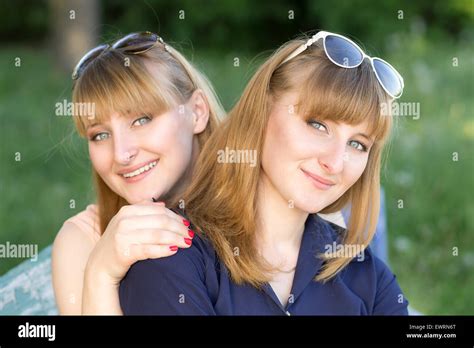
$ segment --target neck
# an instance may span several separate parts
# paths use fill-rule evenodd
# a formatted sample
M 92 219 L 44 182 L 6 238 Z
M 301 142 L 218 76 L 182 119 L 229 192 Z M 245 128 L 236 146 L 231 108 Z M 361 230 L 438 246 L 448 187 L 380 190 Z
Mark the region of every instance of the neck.
M 283 198 L 263 172 L 259 184 L 257 203 L 258 218 L 257 229 L 257 245 L 260 251 L 265 255 L 272 250 L 281 252 L 280 257 L 283 260 L 292 253 L 297 255 L 299 250 L 304 229 L 304 225 L 309 213 L 304 212 L 293 206 L 290 202 Z
M 183 199 L 184 194 L 189 185 L 190 184 L 194 167 L 199 155 L 200 149 L 199 143 L 197 137 L 194 137 L 193 141 L 193 145 L 190 163 L 185 171 L 181 177 L 169 192 L 161 196 L 161 200 L 165 202 L 167 206 L 172 207 L 178 206 L 180 200 Z

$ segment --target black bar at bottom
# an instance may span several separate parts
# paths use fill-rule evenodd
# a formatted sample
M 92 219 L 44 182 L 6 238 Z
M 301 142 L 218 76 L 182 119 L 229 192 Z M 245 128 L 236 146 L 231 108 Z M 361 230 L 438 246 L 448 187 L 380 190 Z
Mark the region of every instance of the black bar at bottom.
M 244 343 L 267 344 L 315 344 L 319 343 L 332 344 L 409 344 L 434 346 L 438 344 L 449 345 L 468 345 L 472 348 L 474 341 L 474 316 L 422 316 L 400 317 L 264 317 L 135 317 L 77 316 L 0 316 L 0 348 L 6 348 L 18 345 L 44 346 L 62 344 L 129 344 L 135 346 L 146 344 L 154 345 L 179 343 L 196 344 L 217 344 Z

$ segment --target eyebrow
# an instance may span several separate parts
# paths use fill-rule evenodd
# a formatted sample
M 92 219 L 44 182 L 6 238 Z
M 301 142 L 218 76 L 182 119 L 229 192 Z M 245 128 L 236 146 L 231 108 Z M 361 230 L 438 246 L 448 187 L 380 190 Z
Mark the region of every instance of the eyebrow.
M 364 133 L 360 132 L 354 135 L 357 136 L 361 136 L 368 140 L 368 141 L 372 143 L 375 141 L 372 139 L 367 135 Z M 331 121 L 337 124 L 340 124 L 340 122 L 338 121 Z
M 365 138 L 370 142 L 372 143 L 373 141 L 369 136 L 363 133 L 357 133 L 356 136 L 361 136 Z
M 88 129 L 92 128 L 98 125 L 100 124 L 98 123 L 92 123 L 94 124 L 90 124 L 85 128 Z
M 132 112 L 131 110 L 127 110 L 125 114 L 124 115 L 120 115 L 120 117 L 131 118 L 137 117 L 140 115 L 146 116 L 150 116 L 151 117 L 156 115 L 152 112 Z M 96 122 L 92 124 L 90 124 L 86 127 L 86 131 L 87 130 L 94 127 L 98 125 L 100 125 L 103 123 Z

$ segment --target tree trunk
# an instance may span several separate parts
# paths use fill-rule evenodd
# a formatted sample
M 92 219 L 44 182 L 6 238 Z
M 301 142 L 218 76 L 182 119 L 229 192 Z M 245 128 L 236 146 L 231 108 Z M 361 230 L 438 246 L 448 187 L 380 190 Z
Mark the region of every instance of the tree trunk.
M 98 0 L 49 0 L 49 4 L 52 16 L 52 43 L 55 56 L 59 68 L 64 71 L 71 72 L 78 61 L 86 52 L 97 45 L 98 37 L 100 28 L 99 27 L 100 8 Z

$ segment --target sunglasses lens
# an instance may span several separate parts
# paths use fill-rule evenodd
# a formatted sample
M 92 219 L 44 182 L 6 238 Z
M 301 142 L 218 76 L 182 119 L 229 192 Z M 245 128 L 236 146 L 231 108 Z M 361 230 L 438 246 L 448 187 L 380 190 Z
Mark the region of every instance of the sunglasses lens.
M 402 94 L 403 87 L 400 79 L 394 68 L 389 65 L 383 61 L 379 59 L 375 58 L 373 61 L 375 71 L 382 85 L 389 94 L 393 97 L 398 97 Z
M 141 51 L 145 51 L 151 48 L 160 38 L 155 34 L 150 32 L 141 32 L 139 33 L 133 33 L 116 42 L 113 46 L 114 49 L 123 49 L 127 53 L 131 53 Z
M 363 58 L 362 52 L 351 42 L 340 37 L 332 35 L 328 35 L 325 40 L 325 46 L 326 52 L 330 59 L 332 59 L 336 64 L 344 67 L 351 68 L 358 66 L 362 62 Z
M 79 62 L 75 68 L 72 75 L 73 80 L 77 79 L 88 64 L 102 53 L 105 49 L 109 47 L 109 46 L 105 44 L 97 47 L 88 52 Z

